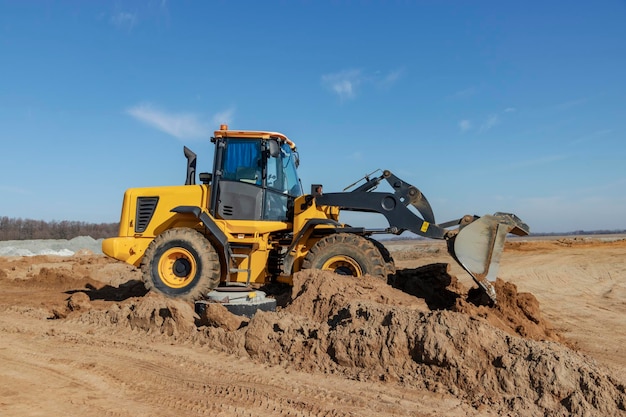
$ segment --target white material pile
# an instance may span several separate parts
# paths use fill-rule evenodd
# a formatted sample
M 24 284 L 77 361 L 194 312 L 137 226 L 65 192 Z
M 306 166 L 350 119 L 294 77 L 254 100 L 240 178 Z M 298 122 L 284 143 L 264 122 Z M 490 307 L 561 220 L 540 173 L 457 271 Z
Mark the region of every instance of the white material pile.
M 20 240 L 0 241 L 0 256 L 27 256 L 44 255 L 71 256 L 80 251 L 84 251 L 88 253 L 101 254 L 101 249 L 102 239 L 95 240 L 89 236 L 80 236 L 70 240 L 62 239 Z

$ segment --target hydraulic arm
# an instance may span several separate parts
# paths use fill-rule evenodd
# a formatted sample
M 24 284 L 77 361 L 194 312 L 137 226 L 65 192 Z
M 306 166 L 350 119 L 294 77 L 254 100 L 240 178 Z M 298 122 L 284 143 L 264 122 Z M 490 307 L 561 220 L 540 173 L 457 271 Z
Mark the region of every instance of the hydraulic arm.
M 472 277 L 479 286 L 483 288 L 492 300 L 496 301 L 495 291 L 491 283 L 496 279 L 501 254 L 507 234 L 511 233 L 522 236 L 529 234 L 529 227 L 516 216 L 508 213 L 498 213 L 482 216 L 469 215 L 437 225 L 431 205 L 419 189 L 405 182 L 386 169 L 381 175 L 373 178 L 365 177 L 365 182 L 351 191 L 316 195 L 315 200 L 318 205 L 339 207 L 341 210 L 380 213 L 387 219 L 389 226 L 384 233 L 399 234 L 407 230 L 423 237 L 447 240 L 449 253 Z M 394 192 L 372 192 L 384 180 L 389 184 Z M 409 205 L 414 207 L 419 214 L 409 209 Z

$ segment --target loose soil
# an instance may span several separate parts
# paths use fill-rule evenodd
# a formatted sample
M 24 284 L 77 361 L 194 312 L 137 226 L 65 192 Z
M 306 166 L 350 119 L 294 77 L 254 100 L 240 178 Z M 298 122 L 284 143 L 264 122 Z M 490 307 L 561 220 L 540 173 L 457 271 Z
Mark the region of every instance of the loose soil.
M 577 239 L 513 240 L 507 244 L 496 283 L 497 305 L 487 305 L 471 279 L 451 259 L 440 242 L 422 241 L 384 242 L 396 261 L 397 275 L 387 282 L 367 276 L 357 280 L 316 270 L 295 274 L 293 287 L 270 286 L 264 289 L 278 301 L 277 312 L 259 312 L 251 319 L 233 315 L 219 304 L 210 305 L 200 317 L 194 311 L 193 305 L 146 292 L 136 269 L 100 255 L 78 252 L 73 256 L 0 257 L 0 415 L 23 416 L 169 416 L 173 415 L 266 416 L 626 416 L 626 350 L 626 301 L 626 240 Z

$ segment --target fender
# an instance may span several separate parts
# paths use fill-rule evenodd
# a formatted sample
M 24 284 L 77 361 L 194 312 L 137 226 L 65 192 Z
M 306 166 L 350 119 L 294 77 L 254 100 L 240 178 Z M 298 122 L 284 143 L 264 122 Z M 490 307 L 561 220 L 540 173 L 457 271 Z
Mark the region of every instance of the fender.
M 212 218 L 204 211 L 200 207 L 194 206 L 177 206 L 170 211 L 181 214 L 192 214 L 201 221 L 215 239 L 218 246 L 216 249 L 224 258 L 226 262 L 225 265 L 230 265 L 231 263 L 232 253 L 228 239 L 225 233 L 220 229 Z

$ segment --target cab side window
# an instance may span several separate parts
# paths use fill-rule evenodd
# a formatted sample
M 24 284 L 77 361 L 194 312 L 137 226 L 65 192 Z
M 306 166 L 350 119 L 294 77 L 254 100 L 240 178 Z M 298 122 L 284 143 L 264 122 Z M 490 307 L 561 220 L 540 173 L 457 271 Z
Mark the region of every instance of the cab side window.
M 262 181 L 262 161 L 261 142 L 254 140 L 235 140 L 231 139 L 225 151 L 222 179 L 238 181 L 261 185 Z

